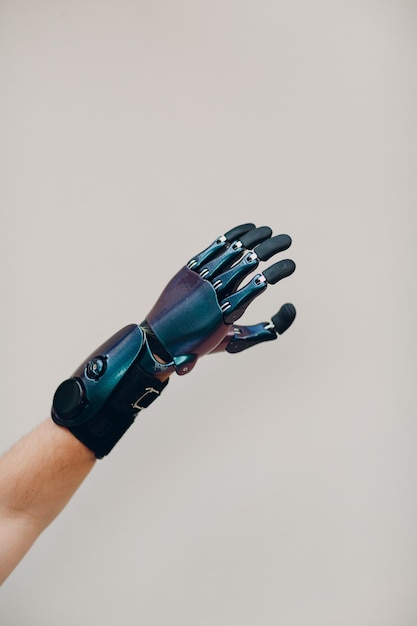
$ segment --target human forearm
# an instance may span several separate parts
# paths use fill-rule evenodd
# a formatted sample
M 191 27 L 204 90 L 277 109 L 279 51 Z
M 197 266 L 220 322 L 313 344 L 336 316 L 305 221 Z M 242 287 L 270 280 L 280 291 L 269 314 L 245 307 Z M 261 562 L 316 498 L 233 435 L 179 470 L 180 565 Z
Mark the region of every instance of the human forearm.
M 0 585 L 14 568 L 40 534 L 62 510 L 94 465 L 96 459 L 93 453 L 76 439 L 69 431 L 54 424 L 50 419 L 41 424 L 10 449 L 0 460 Z

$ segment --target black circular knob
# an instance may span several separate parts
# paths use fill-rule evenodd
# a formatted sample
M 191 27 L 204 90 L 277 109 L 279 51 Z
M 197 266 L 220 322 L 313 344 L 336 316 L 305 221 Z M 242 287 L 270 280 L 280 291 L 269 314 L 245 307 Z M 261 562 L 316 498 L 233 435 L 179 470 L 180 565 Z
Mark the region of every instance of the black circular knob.
M 87 377 L 93 380 L 98 380 L 104 373 L 106 369 L 106 357 L 96 357 L 89 361 L 86 366 L 85 371 Z
M 76 416 L 80 412 L 84 402 L 85 393 L 80 381 L 77 379 L 73 378 L 65 381 L 57 388 L 53 400 L 53 407 L 57 415 L 62 419 L 70 419 Z

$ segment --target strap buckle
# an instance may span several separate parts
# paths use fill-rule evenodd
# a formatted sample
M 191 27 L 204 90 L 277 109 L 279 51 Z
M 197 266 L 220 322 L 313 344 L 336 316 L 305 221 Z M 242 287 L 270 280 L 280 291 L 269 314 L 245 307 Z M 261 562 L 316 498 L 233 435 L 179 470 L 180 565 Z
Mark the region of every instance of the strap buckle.
M 152 387 L 146 387 L 144 392 L 132 405 L 133 409 L 141 410 L 148 407 L 160 394 L 160 392 Z M 142 405 L 143 400 L 152 394 L 155 394 L 155 396 L 150 398 Z

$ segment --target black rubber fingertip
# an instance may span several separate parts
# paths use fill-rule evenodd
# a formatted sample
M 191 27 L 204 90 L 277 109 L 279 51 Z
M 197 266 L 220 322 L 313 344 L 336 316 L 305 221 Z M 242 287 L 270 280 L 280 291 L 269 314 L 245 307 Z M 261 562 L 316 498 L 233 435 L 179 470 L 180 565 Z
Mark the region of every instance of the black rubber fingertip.
M 277 314 L 272 317 L 272 322 L 278 334 L 283 334 L 292 324 L 296 316 L 296 310 L 293 304 L 287 303 L 281 307 Z
M 291 275 L 295 271 L 296 267 L 294 261 L 289 259 L 285 259 L 274 264 L 263 271 L 263 274 L 269 284 L 274 284 L 286 277 Z
M 233 228 L 224 234 L 225 238 L 231 243 L 239 239 L 243 235 L 249 231 L 256 228 L 254 224 L 250 223 L 246 223 Z
M 252 249 L 253 247 L 271 237 L 272 231 L 270 227 L 266 226 L 262 226 L 251 230 L 239 238 L 244 247 L 248 249 Z
M 262 261 L 266 261 L 270 258 L 275 254 L 283 251 L 289 248 L 292 242 L 291 237 L 285 234 L 280 234 L 265 241 L 257 246 L 254 250 L 258 257 Z

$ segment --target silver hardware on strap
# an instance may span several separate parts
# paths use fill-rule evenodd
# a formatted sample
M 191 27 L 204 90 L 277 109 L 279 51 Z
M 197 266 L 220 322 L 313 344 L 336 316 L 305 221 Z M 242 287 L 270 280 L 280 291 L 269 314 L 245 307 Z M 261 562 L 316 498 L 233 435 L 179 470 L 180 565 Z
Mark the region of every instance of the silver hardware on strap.
M 139 410 L 146 408 L 141 406 L 140 403 L 145 397 L 152 393 L 156 394 L 157 397 L 161 393 L 152 387 L 147 387 L 144 393 L 134 402 L 136 403 L 132 403 L 132 407 Z

